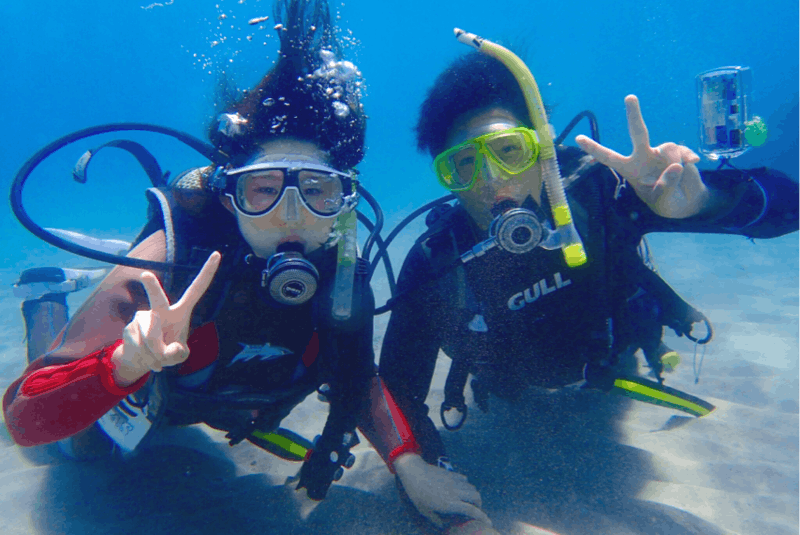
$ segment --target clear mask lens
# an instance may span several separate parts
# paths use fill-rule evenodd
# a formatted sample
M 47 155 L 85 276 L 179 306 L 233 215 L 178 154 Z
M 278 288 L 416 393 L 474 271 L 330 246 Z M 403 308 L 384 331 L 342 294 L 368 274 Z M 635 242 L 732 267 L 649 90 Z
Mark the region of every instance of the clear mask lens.
M 284 183 L 284 173 L 280 170 L 270 170 L 244 174 L 238 178 L 236 186 L 236 199 L 243 210 L 248 213 L 263 213 L 274 207 L 282 194 Z
M 293 189 L 312 213 L 323 216 L 334 216 L 340 212 L 345 202 L 345 185 L 342 175 L 322 170 L 298 168 L 275 168 L 256 170 L 238 175 L 235 187 L 235 201 L 240 210 L 249 215 L 261 215 L 275 208 L 283 196 Z M 286 199 L 293 202 L 297 211 L 297 198 Z
M 475 145 L 467 145 L 456 151 L 447 157 L 446 163 L 452 177 L 452 182 L 453 188 L 462 188 L 469 187 L 476 173 L 479 164 L 480 154 Z
M 343 206 L 344 202 L 344 190 L 341 178 L 337 174 L 304 170 L 299 172 L 298 179 L 300 193 L 303 199 L 312 210 L 322 214 L 331 215 L 339 212 Z
M 532 160 L 533 151 L 521 133 L 503 133 L 486 140 L 485 147 L 493 161 L 506 171 L 513 174 L 520 173 L 532 164 L 536 160 Z

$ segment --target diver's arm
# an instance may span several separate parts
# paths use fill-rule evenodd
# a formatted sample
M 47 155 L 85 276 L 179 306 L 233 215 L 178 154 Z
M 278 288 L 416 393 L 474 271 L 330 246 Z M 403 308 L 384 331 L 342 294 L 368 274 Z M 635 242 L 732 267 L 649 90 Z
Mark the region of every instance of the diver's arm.
M 694 232 L 734 234 L 763 239 L 776 237 L 798 230 L 798 183 L 782 172 L 765 168 L 743 170 L 731 169 L 716 171 L 702 171 L 703 180 L 719 201 L 714 209 L 693 217 L 682 219 L 672 219 L 660 217 L 652 212 L 634 194 L 624 191 L 616 203 L 616 208 L 644 234 L 651 232 Z
M 382 347 L 379 374 L 386 384 L 380 397 L 392 411 L 391 425 L 383 425 L 384 435 L 395 439 L 387 462 L 397 476 L 406 494 L 420 514 L 440 528 L 444 528 L 449 523 L 453 526 L 474 520 L 478 522 L 483 532 L 490 533 L 491 521 L 481 509 L 481 498 L 476 488 L 461 474 L 444 468 L 439 462 L 445 455 L 445 449 L 435 425 L 428 415 L 428 408 L 425 402 L 431 383 L 445 325 L 444 316 L 448 311 L 435 286 L 427 283 L 433 280 L 433 271 L 419 244 L 411 249 L 405 261 L 398 280 L 398 293 L 403 295 L 394 306 Z
M 374 350 L 374 296 L 366 281 L 363 281 L 365 287 L 357 294 L 361 299 L 358 309 L 364 311 L 361 315 L 362 323 L 357 331 L 350 333 L 342 333 L 337 336 L 335 345 L 340 357 L 333 363 L 329 373 L 334 378 L 333 393 L 340 392 L 346 393 L 345 397 L 333 395 L 331 401 L 331 415 L 338 413 L 355 416 L 355 422 L 362 433 L 387 464 L 390 470 L 394 473 L 393 464 L 395 459 L 404 452 L 419 451 L 419 447 L 402 411 L 381 379 L 377 377 Z
M 358 428 L 372 445 L 386 463 L 391 472 L 395 473 L 394 463 L 397 458 L 406 453 L 420 454 L 420 447 L 403 412 L 397 404 L 390 391 L 379 377 L 373 377 L 369 385 L 369 396 L 360 416 Z
M 40 357 L 30 364 L 21 377 L 8 388 L 4 396 L 3 403 L 6 424 L 16 443 L 26 446 L 48 443 L 65 438 L 85 429 L 127 395 L 140 388 L 146 380 L 146 375 L 127 387 L 120 386 L 113 379 L 114 366 L 111 361 L 114 350 L 121 345 L 121 333 L 137 310 L 146 309 L 148 303 L 138 279 L 141 270 L 119 266 L 112 270 L 52 344 L 56 349 Z M 142 242 L 131 254 L 140 258 L 164 260 L 164 233 L 157 233 Z
M 425 403 L 430 387 L 441 342 L 443 321 L 437 320 L 437 312 L 443 305 L 438 299 L 440 295 L 434 284 L 424 284 L 432 278 L 432 271 L 420 245 L 416 244 L 409 253 L 398 278 L 397 293 L 403 296 L 396 301 L 385 335 L 381 351 L 379 374 L 405 417 L 416 439 L 421 454 L 428 463 L 436 464 L 438 458 L 446 454 L 443 444 L 434 424 L 428 416 L 428 407 Z
M 718 198 L 725 200 L 717 205 L 716 211 L 709 211 L 698 219 L 712 223 L 726 232 L 744 235 L 753 238 L 772 238 L 798 230 L 798 183 L 782 172 L 765 168 L 746 170 L 703 171 L 703 179 L 711 191 L 717 192 Z

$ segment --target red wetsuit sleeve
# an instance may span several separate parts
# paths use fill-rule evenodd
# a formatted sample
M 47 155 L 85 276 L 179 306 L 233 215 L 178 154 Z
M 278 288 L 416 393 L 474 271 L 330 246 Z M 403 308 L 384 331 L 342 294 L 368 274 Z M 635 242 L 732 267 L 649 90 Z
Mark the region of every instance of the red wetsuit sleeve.
M 393 463 L 401 454 L 409 452 L 420 453 L 420 448 L 405 417 L 387 388 L 379 377 L 374 377 L 371 382 L 369 392 L 369 401 L 364 408 L 364 414 L 361 415 L 359 429 L 369 441 L 384 460 L 392 473 L 394 473 Z
M 49 443 L 69 437 L 90 426 L 126 396 L 141 388 L 148 378 L 148 373 L 134 384 L 124 388 L 118 386 L 113 380 L 113 366 L 110 360 L 114 350 L 123 342 L 119 341 L 92 354 L 65 364 L 37 368 L 33 366 L 5 392 L 3 404 L 6 425 L 16 443 L 23 446 L 30 446 Z

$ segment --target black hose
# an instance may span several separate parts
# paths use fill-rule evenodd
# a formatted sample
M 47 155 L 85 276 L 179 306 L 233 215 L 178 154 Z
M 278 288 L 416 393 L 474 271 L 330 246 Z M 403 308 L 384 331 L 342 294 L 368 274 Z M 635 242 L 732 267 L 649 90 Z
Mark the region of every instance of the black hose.
M 584 110 L 574 117 L 561 133 L 554 141 L 555 145 L 561 145 L 571 131 L 582 118 L 587 118 L 590 124 L 591 137 L 595 142 L 600 143 L 600 136 L 597 121 L 595 115 L 590 110 Z
M 388 281 L 389 280 L 390 292 L 393 296 L 396 291 L 393 269 L 383 240 L 379 234 L 375 234 L 375 242 L 378 246 L 378 256 L 376 256 L 376 261 L 379 258 L 383 258 Z M 372 233 L 376 226 L 362 213 L 357 211 L 358 220 Z M 374 272 L 370 271 L 368 280 L 371 280 Z M 367 258 L 364 254 L 362 258 Z
M 448 194 L 424 205 L 410 214 L 405 218 L 394 228 L 385 241 L 385 247 L 387 248 L 397 235 L 409 224 L 421 214 L 436 205 L 445 203 L 455 199 L 455 195 L 451 194 Z M 378 260 L 378 255 L 371 263 L 370 276 L 377 266 Z M 393 291 L 391 295 L 395 295 Z
M 141 123 L 115 123 L 92 127 L 77 131 L 62 137 L 42 148 L 23 164 L 12 184 L 10 196 L 12 211 L 23 226 L 43 241 L 72 253 L 102 262 L 149 270 L 162 270 L 174 268 L 195 270 L 200 266 L 173 264 L 119 256 L 94 250 L 63 239 L 47 231 L 38 225 L 28 216 L 22 204 L 22 191 L 25 183 L 34 169 L 45 159 L 56 151 L 78 140 L 105 133 L 121 131 L 144 131 L 162 134 L 177 139 L 203 155 L 217 165 L 222 165 L 227 161 L 227 157 L 213 146 L 185 133 L 166 127 Z
M 376 220 L 373 229 L 365 242 L 363 256 L 363 258 L 368 259 L 371 251 L 372 246 L 375 242 L 377 237 L 379 237 L 384 225 L 384 215 L 377 201 L 364 187 L 359 184 L 358 189 L 359 194 L 366 200 L 374 212 Z

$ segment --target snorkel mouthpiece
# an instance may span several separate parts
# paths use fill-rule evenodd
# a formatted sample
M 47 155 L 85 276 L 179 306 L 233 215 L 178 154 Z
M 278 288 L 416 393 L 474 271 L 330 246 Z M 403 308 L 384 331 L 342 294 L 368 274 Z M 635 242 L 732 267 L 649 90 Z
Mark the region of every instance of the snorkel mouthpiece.
M 454 33 L 459 42 L 471 46 L 503 63 L 513 74 L 523 92 L 531 121 L 539 137 L 540 147 L 540 158 L 543 170 L 543 177 L 551 207 L 552 215 L 557 227 L 556 231 L 565 237 L 561 247 L 566 263 L 572 268 L 586 263 L 587 259 L 584 247 L 574 225 L 562 182 L 556 155 L 555 147 L 538 87 L 532 74 L 523 61 L 508 49 L 471 33 L 455 28 Z

